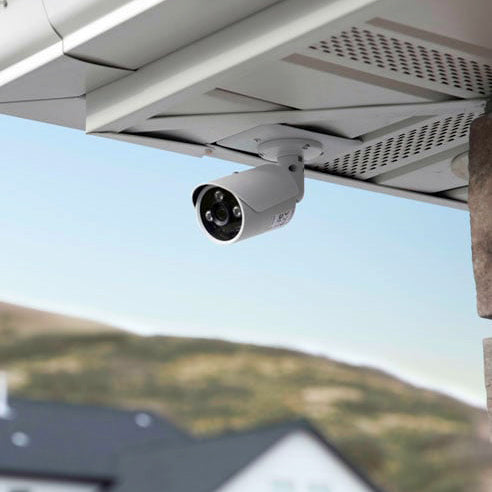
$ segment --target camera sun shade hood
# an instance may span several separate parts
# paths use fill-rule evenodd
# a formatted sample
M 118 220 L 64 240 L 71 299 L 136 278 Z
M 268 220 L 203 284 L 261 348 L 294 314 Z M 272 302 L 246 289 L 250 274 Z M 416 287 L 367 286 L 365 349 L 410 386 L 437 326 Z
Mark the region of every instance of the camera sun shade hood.
M 260 166 L 240 173 L 236 173 L 213 181 L 213 182 L 200 185 L 194 190 L 192 198 L 195 207 L 201 191 L 208 186 L 217 186 L 229 191 L 247 204 L 256 212 L 260 213 L 279 204 L 298 197 L 300 191 L 289 170 L 276 164 L 265 164 Z

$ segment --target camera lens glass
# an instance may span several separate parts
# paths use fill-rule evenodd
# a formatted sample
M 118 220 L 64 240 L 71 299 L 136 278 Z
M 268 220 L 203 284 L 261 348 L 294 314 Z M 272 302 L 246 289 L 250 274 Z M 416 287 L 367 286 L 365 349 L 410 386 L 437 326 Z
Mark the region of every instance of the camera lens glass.
M 234 239 L 240 231 L 242 223 L 242 217 L 241 208 L 238 201 L 233 194 L 226 190 L 219 187 L 210 187 L 203 195 L 200 205 L 200 215 L 201 221 L 207 231 L 216 239 L 222 241 L 228 241 Z
M 225 225 L 228 223 L 229 219 L 229 212 L 227 209 L 226 205 L 223 203 L 217 203 L 219 204 L 214 204 L 211 211 L 213 219 L 217 225 Z

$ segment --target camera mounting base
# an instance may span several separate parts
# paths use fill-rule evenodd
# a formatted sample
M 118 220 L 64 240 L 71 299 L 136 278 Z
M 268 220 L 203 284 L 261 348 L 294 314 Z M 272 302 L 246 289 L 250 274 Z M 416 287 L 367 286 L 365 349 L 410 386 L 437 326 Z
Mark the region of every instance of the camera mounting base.
M 278 124 L 271 124 L 269 125 L 261 125 L 256 127 L 228 137 L 217 142 L 218 145 L 234 150 L 251 154 L 266 151 L 267 147 L 261 150 L 257 149 L 261 143 L 277 140 L 289 140 L 294 141 L 298 139 L 319 142 L 322 147 L 322 152 L 311 154 L 304 153 L 304 160 L 306 165 L 322 165 L 341 155 L 352 152 L 361 146 L 361 141 L 358 140 L 335 136 L 310 130 Z M 265 154 L 265 160 L 269 160 Z
M 290 156 L 294 156 L 302 158 L 303 162 L 312 160 L 323 154 L 323 147 L 321 143 L 312 139 L 296 138 L 281 138 L 279 139 L 274 139 L 262 142 L 258 146 L 258 152 L 259 156 L 266 160 L 278 163 L 281 157 Z

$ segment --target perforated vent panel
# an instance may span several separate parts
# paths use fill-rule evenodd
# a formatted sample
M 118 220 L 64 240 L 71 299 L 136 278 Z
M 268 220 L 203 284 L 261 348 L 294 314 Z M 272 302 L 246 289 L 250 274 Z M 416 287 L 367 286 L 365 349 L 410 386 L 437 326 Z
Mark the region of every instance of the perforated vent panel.
M 324 57 L 335 63 L 359 65 L 364 69 L 371 71 L 375 68 L 381 75 L 385 73 L 392 78 L 399 76 L 410 81 L 419 81 L 448 89 L 443 92 L 465 93 L 466 97 L 479 96 L 486 96 L 492 94 L 492 67 L 483 60 L 426 43 L 402 36 L 398 37 L 371 28 L 361 27 L 354 27 L 349 30 L 341 32 L 317 43 L 310 45 L 308 51 L 318 57 Z
M 471 112 L 430 119 L 401 131 L 392 133 L 379 140 L 364 144 L 358 149 L 350 153 L 345 154 L 323 165 L 317 165 L 312 167 L 329 173 L 362 179 L 367 179 L 387 171 L 391 170 L 440 151 L 446 150 L 451 146 L 456 146 L 468 142 L 469 127 L 471 123 L 480 113 Z

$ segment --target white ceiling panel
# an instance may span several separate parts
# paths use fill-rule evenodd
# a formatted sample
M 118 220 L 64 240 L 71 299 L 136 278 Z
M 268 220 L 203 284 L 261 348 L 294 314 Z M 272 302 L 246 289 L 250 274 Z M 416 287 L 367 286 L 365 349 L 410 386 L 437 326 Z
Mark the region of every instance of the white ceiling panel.
M 246 112 L 267 111 L 286 109 L 284 106 L 263 100 L 253 98 L 223 90 L 217 89 L 207 93 L 199 95 L 176 106 L 172 107 L 167 111 L 157 116 L 172 115 L 212 114 Z
M 40 64 L 31 70 L 21 62 L 0 72 L 0 102 L 6 102 L 73 97 L 85 95 L 89 91 L 118 79 L 128 74 L 128 71 L 94 64 L 72 58 L 64 55 L 60 52 L 54 52 L 52 57 L 45 63 Z
M 455 156 L 467 150 L 467 145 L 458 147 L 454 147 L 446 152 L 442 152 L 399 169 L 375 177 L 372 181 L 378 184 L 427 193 L 436 193 L 469 185 L 466 180 L 455 175 L 451 169 L 451 162 Z
M 409 33 L 417 30 L 420 37 L 437 40 L 444 45 L 457 45 L 461 43 L 468 44 L 466 48 L 470 51 L 476 50 L 485 54 L 484 49 L 492 50 L 492 39 L 490 33 L 492 14 L 492 2 L 488 0 L 412 0 L 410 1 L 395 1 L 389 3 L 378 19 L 394 22 L 406 27 Z
M 22 118 L 26 118 L 76 129 L 83 130 L 85 126 L 85 101 L 82 96 L 77 98 L 67 98 L 51 100 L 26 101 L 9 103 L 0 103 L 0 113 Z
M 336 74 L 337 67 L 329 67 L 333 72 L 322 69 L 316 69 L 285 61 L 276 61 L 265 65 L 243 77 L 222 84 L 222 88 L 257 98 L 273 101 L 279 104 L 302 109 L 327 108 L 400 103 L 427 102 L 433 98 L 406 93 L 402 90 L 394 90 L 345 76 Z M 440 99 L 437 94 L 434 99 Z
M 222 90 L 216 89 L 171 108 L 160 116 L 224 114 L 243 113 L 282 110 L 287 108 L 277 104 L 248 97 Z M 226 119 L 210 118 L 209 123 L 196 125 L 189 129 L 176 124 L 175 129 L 163 131 L 152 131 L 154 137 L 162 136 L 163 138 L 184 141 L 190 141 L 203 144 L 212 143 L 250 128 L 249 122 L 232 122 Z M 138 125 L 127 130 L 135 133 L 146 132 L 145 127 Z
M 437 116 L 413 122 L 407 126 L 397 127 L 382 135 L 378 132 L 369 138 L 355 151 L 342 155 L 318 167 L 326 172 L 365 180 L 370 179 L 382 174 L 401 168 L 407 169 L 407 165 L 419 162 L 441 152 L 455 149 L 455 156 L 466 151 L 468 145 L 469 127 L 472 121 L 481 114 L 480 110 L 465 113 Z
M 431 42 L 423 39 L 415 33 L 411 36 L 403 32 L 397 32 L 366 24 L 352 26 L 335 34 L 328 35 L 306 47 L 301 53 L 305 58 L 318 60 L 320 66 L 326 64 L 328 70 L 336 70 L 336 65 L 348 70 L 362 72 L 382 86 L 390 87 L 404 84 L 408 87 L 419 88 L 461 98 L 471 98 L 482 97 L 492 93 L 492 76 L 491 57 L 482 55 L 468 53 L 462 49 L 443 46 L 435 41 Z

